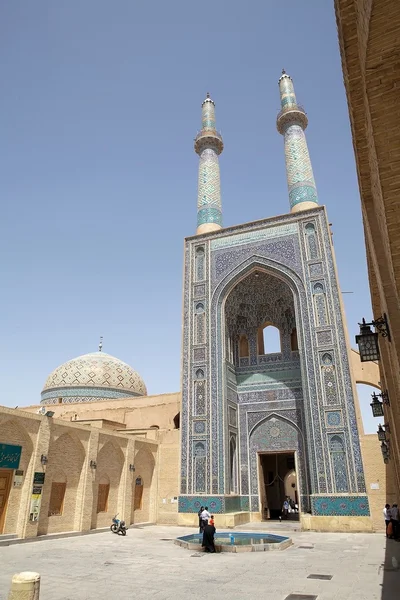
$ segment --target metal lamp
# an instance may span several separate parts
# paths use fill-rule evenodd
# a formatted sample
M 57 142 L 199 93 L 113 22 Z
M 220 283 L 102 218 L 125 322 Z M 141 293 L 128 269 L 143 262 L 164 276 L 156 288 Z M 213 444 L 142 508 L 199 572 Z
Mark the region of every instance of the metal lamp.
M 373 417 L 380 417 L 384 416 L 383 403 L 379 399 L 378 395 L 374 392 L 371 396 L 372 397 L 372 401 L 370 405 L 372 410 Z
M 378 425 L 378 430 L 377 432 L 379 441 L 384 442 L 386 442 L 386 433 L 381 424 Z
M 390 342 L 391 340 L 389 327 L 388 325 L 386 313 L 383 316 L 367 324 L 363 317 L 362 323 L 359 323 L 360 328 L 360 332 L 355 339 L 359 348 L 360 358 L 361 362 L 376 361 L 380 359 L 380 354 L 378 342 L 379 332 L 383 337 L 387 337 Z M 371 329 L 371 326 L 375 327 L 376 331 L 374 333 Z

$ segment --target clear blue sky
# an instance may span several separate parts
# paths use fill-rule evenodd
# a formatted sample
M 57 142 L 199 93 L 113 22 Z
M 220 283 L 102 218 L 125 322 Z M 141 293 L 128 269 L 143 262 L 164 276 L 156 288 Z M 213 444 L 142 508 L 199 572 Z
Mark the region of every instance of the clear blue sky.
M 58 365 L 78 355 L 96 350 L 100 333 L 104 336 L 104 350 L 131 364 L 144 377 L 151 395 L 180 389 L 180 368 L 183 238 L 195 232 L 198 158 L 193 151 L 193 139 L 200 126 L 201 101 L 209 90 L 217 105 L 217 125 L 224 137 L 225 149 L 220 161 L 224 218 L 226 226 L 289 212 L 282 138 L 274 125 L 280 102 L 277 81 L 283 66 L 293 77 L 298 99 L 306 108 L 310 122 L 307 135 L 320 201 L 327 206 L 333 231 L 342 290 L 355 292 L 344 296 L 351 339 L 358 332 L 357 321 L 371 316 L 359 196 L 332 0 L 282 1 L 149 2 L 86 0 L 28 2 L 5 0 L 0 5 L 1 94 L 0 99 L 0 161 L 2 286 L 1 301 L 1 404 L 12 406 L 37 403 L 46 377 Z

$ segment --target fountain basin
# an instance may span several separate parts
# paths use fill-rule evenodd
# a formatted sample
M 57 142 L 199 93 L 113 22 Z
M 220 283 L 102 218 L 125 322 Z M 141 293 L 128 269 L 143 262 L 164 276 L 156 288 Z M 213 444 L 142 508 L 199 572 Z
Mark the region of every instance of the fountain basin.
M 293 544 L 291 538 L 266 533 L 238 532 L 219 532 L 215 534 L 215 547 L 217 552 L 261 552 L 273 550 L 283 550 Z M 202 545 L 202 534 L 192 534 L 176 538 L 174 543 L 190 550 L 200 551 L 204 551 Z

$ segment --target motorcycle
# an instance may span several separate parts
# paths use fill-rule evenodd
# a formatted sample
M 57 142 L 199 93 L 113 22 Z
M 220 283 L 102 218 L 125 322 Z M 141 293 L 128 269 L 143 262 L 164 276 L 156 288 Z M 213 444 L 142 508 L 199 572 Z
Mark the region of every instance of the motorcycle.
M 116 516 L 112 519 L 112 523 L 110 528 L 113 533 L 117 534 L 121 533 L 124 537 L 125 536 L 127 531 L 127 527 L 125 521 L 117 519 L 117 515 L 114 515 Z

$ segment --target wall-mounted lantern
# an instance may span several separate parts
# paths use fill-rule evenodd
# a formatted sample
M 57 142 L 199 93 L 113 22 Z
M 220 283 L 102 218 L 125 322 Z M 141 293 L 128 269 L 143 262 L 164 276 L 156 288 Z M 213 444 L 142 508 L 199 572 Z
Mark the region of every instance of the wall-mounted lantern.
M 40 460 L 42 465 L 46 465 L 48 462 L 48 457 L 46 455 L 42 454 Z
M 386 464 L 388 463 L 390 456 L 389 442 L 382 442 L 381 445 L 381 450 L 384 462 Z
M 384 442 L 386 442 L 387 438 L 386 437 L 386 433 L 381 424 L 378 425 L 378 430 L 377 432 L 379 441 Z
M 96 461 L 92 460 L 90 460 L 90 468 L 95 469 L 97 468 L 97 464 Z
M 134 464 L 130 464 L 129 467 L 129 471 L 131 472 L 135 472 L 135 468 Z
M 372 401 L 370 405 L 372 410 L 373 417 L 380 417 L 384 416 L 383 404 L 384 403 L 380 401 L 378 396 L 381 396 L 381 394 L 377 395 L 374 391 L 371 397 L 372 397 Z
M 379 333 L 384 337 L 388 337 L 388 341 L 391 341 L 390 332 L 386 314 L 385 312 L 383 316 L 369 323 L 365 323 L 365 319 L 359 324 L 360 328 L 360 332 L 355 339 L 359 349 L 360 357 L 361 362 L 376 361 L 380 359 L 380 354 L 378 341 Z M 375 332 L 371 331 L 371 326 L 375 327 Z

